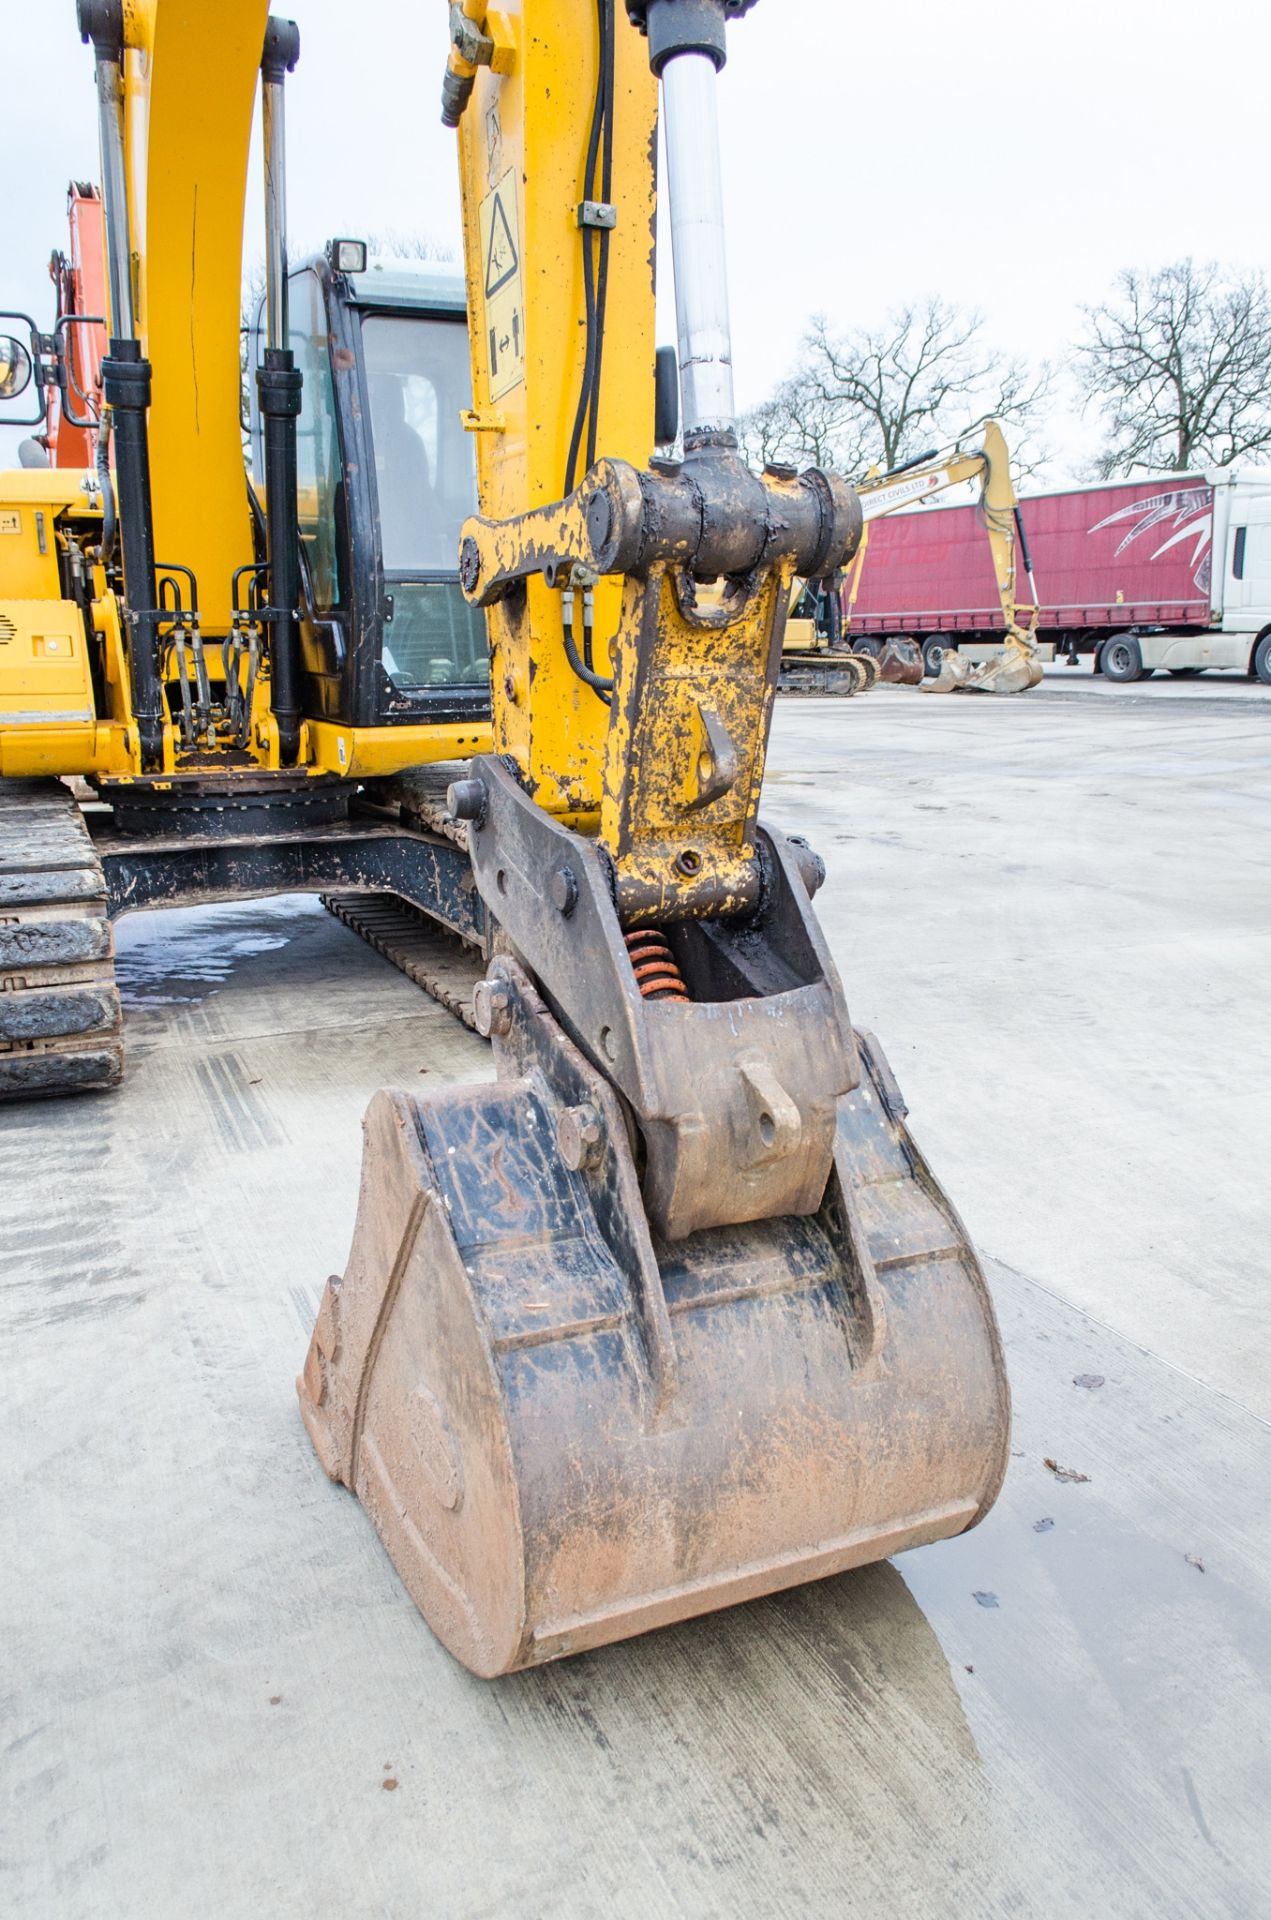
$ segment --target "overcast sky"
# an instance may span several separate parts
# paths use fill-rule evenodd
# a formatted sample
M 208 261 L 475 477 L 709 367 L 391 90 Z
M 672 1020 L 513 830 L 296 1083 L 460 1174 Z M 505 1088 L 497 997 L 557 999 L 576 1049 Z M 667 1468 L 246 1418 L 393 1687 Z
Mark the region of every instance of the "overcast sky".
M 877 319 L 889 305 L 935 292 L 983 311 L 991 340 L 1010 352 L 1062 361 L 1077 328 L 1079 303 L 1098 300 L 1122 265 L 1157 266 L 1185 255 L 1262 268 L 1269 252 L 1271 149 L 1267 133 L 1268 15 L 1264 0 L 1086 0 L 989 6 L 962 0 L 765 0 L 733 29 L 720 98 L 738 404 L 760 400 L 793 359 L 808 315 L 820 309 L 842 326 Z M 437 101 L 447 42 L 445 0 L 293 0 L 303 51 L 288 91 L 289 197 L 293 248 L 319 246 L 331 233 L 426 232 L 459 248 L 455 141 L 439 124 Z M 6 0 L 0 83 L 0 144 L 5 184 L 0 213 L 0 300 L 52 323 L 48 253 L 65 242 L 65 183 L 98 174 L 92 54 L 78 43 L 73 0 Z M 1052 437 L 1061 451 L 1058 472 L 1089 453 L 1095 431 L 1058 409 Z M 258 175 L 253 175 L 245 249 L 249 263 L 261 255 Z M 16 434 L 2 433 L 0 455 L 11 461 Z M 668 297 L 659 337 L 675 334 Z M 664 292 L 669 296 L 669 244 L 662 246 Z

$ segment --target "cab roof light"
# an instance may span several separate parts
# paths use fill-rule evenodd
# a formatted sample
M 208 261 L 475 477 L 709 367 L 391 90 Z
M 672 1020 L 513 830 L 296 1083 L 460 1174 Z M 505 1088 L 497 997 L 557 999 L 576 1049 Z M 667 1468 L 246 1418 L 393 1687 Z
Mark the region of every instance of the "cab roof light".
M 361 240 L 346 238 L 335 238 L 328 241 L 326 249 L 327 258 L 334 270 L 347 274 L 360 274 L 365 272 L 367 267 L 367 243 Z

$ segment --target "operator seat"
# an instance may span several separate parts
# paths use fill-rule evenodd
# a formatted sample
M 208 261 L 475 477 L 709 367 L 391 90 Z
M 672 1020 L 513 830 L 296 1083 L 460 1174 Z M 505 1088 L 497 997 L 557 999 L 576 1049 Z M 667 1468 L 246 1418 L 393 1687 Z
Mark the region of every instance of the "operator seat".
M 382 373 L 370 377 L 372 421 L 384 564 L 389 571 L 427 564 L 433 520 L 434 494 L 428 455 L 420 436 L 406 419 L 404 383 L 394 374 Z

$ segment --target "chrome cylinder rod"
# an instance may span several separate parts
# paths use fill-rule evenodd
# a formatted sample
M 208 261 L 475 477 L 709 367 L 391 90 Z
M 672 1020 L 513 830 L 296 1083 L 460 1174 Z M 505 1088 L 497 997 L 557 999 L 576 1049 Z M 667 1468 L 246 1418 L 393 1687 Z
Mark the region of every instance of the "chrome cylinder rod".
M 262 88 L 265 197 L 266 284 L 266 344 L 273 349 L 288 346 L 288 277 L 286 208 L 284 83 L 265 77 Z
M 124 153 L 124 107 L 122 70 L 118 59 L 97 50 L 96 70 L 102 167 L 103 202 L 112 339 L 132 339 L 135 329 L 131 272 L 131 253 Z
M 683 430 L 687 443 L 706 435 L 730 432 L 734 424 L 732 361 L 716 95 L 716 64 L 705 52 L 685 51 L 668 58 L 661 74 L 674 269 Z

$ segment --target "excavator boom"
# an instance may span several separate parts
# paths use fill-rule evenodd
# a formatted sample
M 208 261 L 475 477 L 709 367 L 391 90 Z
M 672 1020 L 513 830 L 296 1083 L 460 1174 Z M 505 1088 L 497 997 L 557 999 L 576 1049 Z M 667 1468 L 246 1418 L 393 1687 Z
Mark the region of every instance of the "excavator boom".
M 446 1646 L 483 1676 L 538 1663 L 961 1531 L 988 1510 L 1005 1466 L 1009 1414 L 998 1337 L 974 1251 L 908 1134 L 903 1102 L 876 1042 L 853 1033 L 836 971 L 810 905 L 824 865 L 757 817 L 790 585 L 848 561 L 861 534 L 859 498 L 833 473 L 745 469 L 735 443 L 715 102 L 728 22 L 749 0 L 630 0 L 515 0 L 497 14 L 467 0 L 452 9 L 444 114 L 460 131 L 480 506 L 461 531 L 460 585 L 490 623 L 496 754 L 475 759 L 448 799 L 467 831 L 475 883 L 499 932 L 474 1011 L 494 1047 L 497 1082 L 431 1097 L 380 1093 L 366 1116 L 361 1200 L 347 1272 L 327 1285 L 298 1391 L 322 1465 L 365 1504 L 410 1592 Z M 654 373 L 651 225 L 659 81 L 675 256 L 684 457 L 647 464 Z

